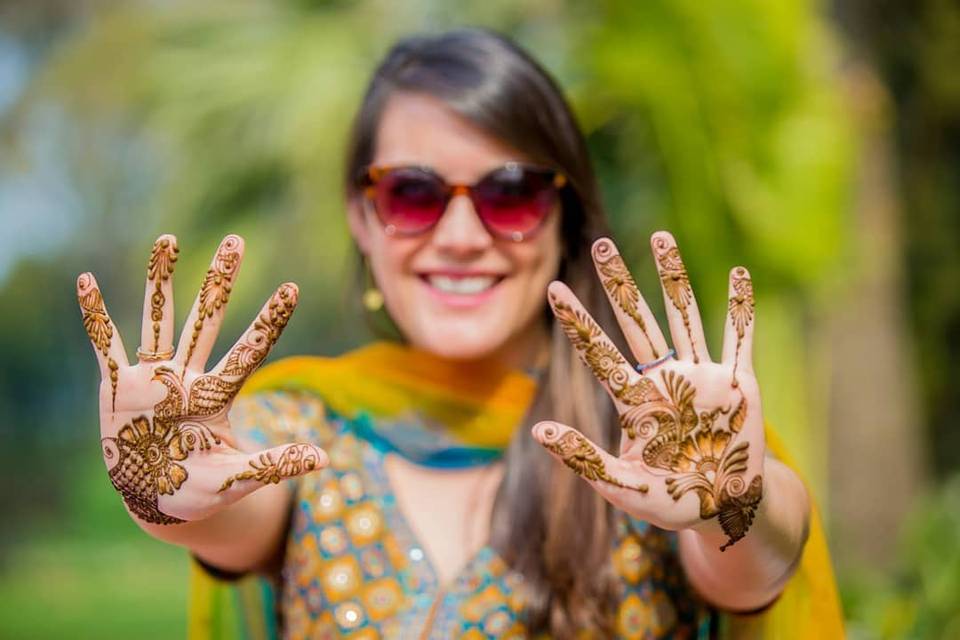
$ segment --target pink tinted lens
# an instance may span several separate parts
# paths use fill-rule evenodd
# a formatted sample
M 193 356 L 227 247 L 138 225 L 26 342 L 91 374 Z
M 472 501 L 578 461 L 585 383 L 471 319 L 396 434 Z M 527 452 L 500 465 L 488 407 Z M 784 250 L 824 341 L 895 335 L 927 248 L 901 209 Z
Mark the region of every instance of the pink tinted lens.
M 376 183 L 376 210 L 383 224 L 402 234 L 416 233 L 426 230 L 435 224 L 443 214 L 446 203 L 445 187 L 439 178 L 426 171 L 414 168 L 402 168 L 389 171 Z
M 474 188 L 474 197 L 478 214 L 490 230 L 502 236 L 518 239 L 534 231 L 555 206 L 557 201 L 557 191 L 553 184 L 553 172 L 520 167 L 510 166 L 496 171 L 485 178 Z

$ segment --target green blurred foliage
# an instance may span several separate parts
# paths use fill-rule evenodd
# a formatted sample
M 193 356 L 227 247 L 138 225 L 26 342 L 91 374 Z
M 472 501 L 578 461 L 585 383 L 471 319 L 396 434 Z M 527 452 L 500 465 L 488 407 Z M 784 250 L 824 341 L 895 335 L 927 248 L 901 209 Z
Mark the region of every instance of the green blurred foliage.
M 960 553 L 960 475 L 954 477 L 921 503 L 910 517 L 901 542 L 894 572 L 890 577 L 868 572 L 846 578 L 843 585 L 847 614 L 851 622 L 848 629 L 850 640 L 877 638 L 947 639 L 960 637 Z
M 925 0 L 918 2 L 901 2 L 890 0 L 849 0 L 842 3 L 838 21 L 850 39 L 879 69 L 891 94 L 898 117 L 891 124 L 894 131 L 901 174 L 904 242 L 908 260 L 909 310 L 915 336 L 927 437 L 932 444 L 931 457 L 937 474 L 945 477 L 960 464 L 960 393 L 956 392 L 960 373 L 960 185 L 960 74 L 956 73 L 960 54 L 960 4 L 953 0 Z

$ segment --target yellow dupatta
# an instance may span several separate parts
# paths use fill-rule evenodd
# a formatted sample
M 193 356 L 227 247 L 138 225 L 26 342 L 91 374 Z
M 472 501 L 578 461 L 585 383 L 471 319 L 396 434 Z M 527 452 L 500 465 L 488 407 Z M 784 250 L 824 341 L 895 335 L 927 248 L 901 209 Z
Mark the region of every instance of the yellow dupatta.
M 504 448 L 524 415 L 536 389 L 533 379 L 521 373 L 491 370 L 484 375 L 463 376 L 456 365 L 392 343 L 376 343 L 336 358 L 289 357 L 260 370 L 244 385 L 243 394 L 279 389 L 314 391 L 335 412 L 349 418 L 361 411 L 377 418 L 400 418 L 412 412 L 446 426 L 452 436 L 466 446 L 482 448 Z M 826 541 L 816 506 L 812 507 L 810 533 L 799 567 L 776 603 L 762 614 L 747 617 L 723 616 L 726 636 L 785 640 L 826 639 L 843 638 L 842 619 Z M 241 637 L 257 640 L 275 637 L 272 621 L 266 618 L 262 579 L 251 577 L 234 584 L 219 582 L 192 562 L 187 636 L 192 640 L 223 640 Z M 778 436 L 767 426 L 767 446 L 776 457 L 795 468 Z

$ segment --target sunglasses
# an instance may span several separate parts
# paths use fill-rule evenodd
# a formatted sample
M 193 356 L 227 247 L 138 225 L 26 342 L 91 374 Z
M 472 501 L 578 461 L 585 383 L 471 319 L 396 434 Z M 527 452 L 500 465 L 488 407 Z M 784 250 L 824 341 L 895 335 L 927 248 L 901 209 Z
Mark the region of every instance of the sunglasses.
M 485 228 L 494 236 L 520 242 L 536 231 L 558 202 L 559 191 L 568 183 L 566 177 L 558 171 L 511 162 L 486 174 L 473 185 L 450 184 L 430 168 L 418 166 L 381 167 L 371 166 L 360 176 L 360 184 L 366 197 L 373 203 L 375 211 L 387 234 L 411 236 L 425 233 L 437 224 L 454 196 L 464 194 L 469 196 L 476 212 Z

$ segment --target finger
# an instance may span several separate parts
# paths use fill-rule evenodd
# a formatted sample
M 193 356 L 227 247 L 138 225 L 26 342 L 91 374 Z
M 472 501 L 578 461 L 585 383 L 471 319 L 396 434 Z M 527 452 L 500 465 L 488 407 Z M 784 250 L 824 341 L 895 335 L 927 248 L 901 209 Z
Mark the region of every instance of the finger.
M 614 310 L 618 323 L 626 338 L 632 352 L 639 363 L 648 363 L 667 353 L 668 346 L 656 320 L 638 289 L 615 244 L 609 238 L 601 238 L 594 243 L 592 250 L 593 259 L 599 277 Z
M 595 444 L 575 429 L 553 422 L 540 422 L 533 427 L 532 435 L 551 455 L 586 480 L 604 496 L 613 496 L 621 490 L 636 491 L 645 494 L 649 492 L 649 487 L 633 469 Z
M 285 328 L 298 302 L 298 286 L 293 283 L 283 283 L 263 306 L 258 315 L 235 345 L 228 352 L 213 369 L 212 373 L 220 377 L 239 377 L 241 381 L 251 374 L 263 361 Z
M 243 256 L 244 242 L 239 236 L 231 234 L 222 240 L 204 277 L 200 290 L 189 315 L 177 348 L 176 360 L 186 367 L 203 370 L 215 342 L 240 264 Z
M 698 308 L 686 269 L 673 236 L 665 231 L 657 231 L 650 239 L 663 291 L 665 304 L 673 343 L 680 359 L 691 360 L 695 363 L 710 361 Z
M 168 234 L 158 237 L 153 246 L 147 268 L 140 347 L 137 355 L 145 354 L 152 360 L 170 360 L 173 355 L 174 312 L 172 275 L 179 251 L 175 236 Z
M 218 492 L 235 492 L 241 495 L 246 495 L 268 484 L 275 484 L 283 480 L 304 475 L 326 467 L 329 463 L 329 457 L 324 450 L 310 443 L 295 443 L 275 447 L 258 453 L 237 456 L 238 463 L 234 472 L 225 479 Z
M 623 444 L 628 450 L 637 438 L 648 439 L 656 430 L 655 420 L 651 421 L 651 412 L 662 406 L 666 400 L 650 376 L 638 374 L 629 364 L 609 338 L 586 311 L 573 293 L 562 282 L 552 282 L 548 289 L 548 297 L 555 316 L 583 362 L 589 367 L 614 401 L 620 417 L 620 422 L 629 440 Z
M 731 384 L 735 387 L 739 384 L 737 378 L 738 371 L 752 372 L 752 347 L 754 327 L 755 303 L 751 276 L 746 268 L 739 266 L 733 268 L 730 273 L 728 295 L 728 310 L 726 317 L 722 362 L 733 367 L 733 371 Z
M 112 391 L 112 406 L 114 410 L 120 367 L 127 367 L 128 363 L 120 335 L 108 314 L 97 281 L 91 273 L 85 272 L 77 278 L 77 297 L 81 309 L 83 325 L 94 347 L 100 368 L 102 379 L 111 381 Z

